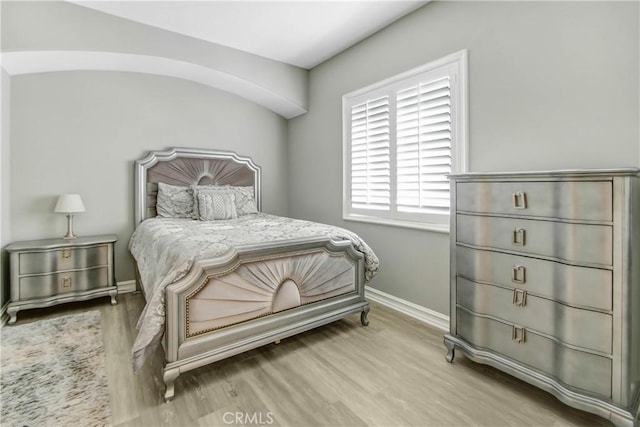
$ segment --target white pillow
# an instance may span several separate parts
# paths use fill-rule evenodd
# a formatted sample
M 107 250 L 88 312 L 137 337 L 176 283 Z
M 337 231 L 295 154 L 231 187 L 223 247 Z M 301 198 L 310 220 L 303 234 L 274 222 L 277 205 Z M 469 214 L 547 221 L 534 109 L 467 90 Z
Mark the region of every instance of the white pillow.
M 211 191 L 203 190 L 197 192 L 199 219 L 205 221 L 235 219 L 238 217 L 235 205 L 235 197 L 233 194 L 217 191 Z
M 194 202 L 194 209 L 197 213 L 199 211 L 198 206 L 199 201 L 197 196 L 200 191 L 209 191 L 233 194 L 235 197 L 235 207 L 238 216 L 243 216 L 249 214 L 257 213 L 258 212 L 254 196 L 253 187 L 232 186 L 228 185 L 222 186 L 197 186 L 192 186 Z

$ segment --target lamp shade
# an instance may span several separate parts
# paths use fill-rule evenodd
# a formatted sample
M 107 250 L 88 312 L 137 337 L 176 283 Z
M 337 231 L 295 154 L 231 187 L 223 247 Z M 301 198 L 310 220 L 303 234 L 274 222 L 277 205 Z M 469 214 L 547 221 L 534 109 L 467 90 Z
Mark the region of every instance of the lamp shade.
M 77 194 L 65 194 L 59 196 L 55 207 L 53 212 L 62 213 L 67 213 L 84 212 L 85 208 L 81 196 Z

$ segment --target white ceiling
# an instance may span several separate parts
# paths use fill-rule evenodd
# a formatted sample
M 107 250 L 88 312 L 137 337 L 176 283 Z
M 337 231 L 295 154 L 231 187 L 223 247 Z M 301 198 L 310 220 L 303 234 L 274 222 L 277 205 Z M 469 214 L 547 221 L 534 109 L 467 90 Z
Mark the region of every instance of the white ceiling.
M 394 0 L 362 1 L 309 1 L 301 0 L 279 1 L 168 1 L 148 0 L 144 1 L 71 1 L 74 3 L 117 16 L 215 43 L 308 69 L 312 68 L 405 15 L 426 4 L 429 0 L 417 1 Z

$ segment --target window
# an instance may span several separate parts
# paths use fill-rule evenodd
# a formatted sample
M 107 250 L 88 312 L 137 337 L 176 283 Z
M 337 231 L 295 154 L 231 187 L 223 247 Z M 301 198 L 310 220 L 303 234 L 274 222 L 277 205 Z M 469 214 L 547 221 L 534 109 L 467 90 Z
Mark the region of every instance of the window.
M 344 198 L 343 207 L 345 219 L 397 225 L 441 231 L 449 231 L 449 182 L 446 174 L 465 171 L 466 130 L 466 51 L 462 51 L 349 94 L 343 96 L 344 172 Z

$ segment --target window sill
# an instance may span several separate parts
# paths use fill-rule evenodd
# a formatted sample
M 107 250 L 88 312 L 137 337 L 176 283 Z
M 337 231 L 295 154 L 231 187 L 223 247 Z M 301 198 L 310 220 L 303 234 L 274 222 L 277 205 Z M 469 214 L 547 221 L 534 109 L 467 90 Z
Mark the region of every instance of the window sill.
M 343 215 L 343 219 L 347 221 L 352 221 L 397 227 L 415 229 L 449 234 L 450 230 L 450 225 L 448 224 L 427 223 L 392 219 L 381 218 L 363 215 L 350 214 L 348 215 Z

